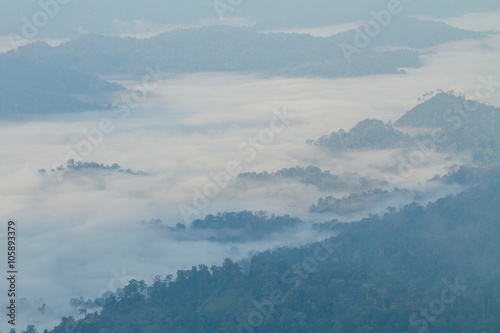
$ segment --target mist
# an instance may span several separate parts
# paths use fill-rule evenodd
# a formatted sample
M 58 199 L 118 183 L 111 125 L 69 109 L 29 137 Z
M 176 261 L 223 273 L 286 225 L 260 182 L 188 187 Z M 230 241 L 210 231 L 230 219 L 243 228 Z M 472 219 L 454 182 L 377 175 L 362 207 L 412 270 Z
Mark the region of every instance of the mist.
M 98 298 L 105 292 L 124 287 L 130 279 L 152 281 L 155 275 L 166 275 L 201 264 L 218 265 L 228 256 L 236 261 L 248 258 L 251 254 L 279 246 L 296 246 L 328 238 L 308 228 L 313 223 L 333 220 L 356 221 L 372 213 L 383 213 L 388 206 L 401 207 L 411 202 L 413 198 L 397 198 L 373 208 L 347 216 L 309 213 L 309 208 L 319 197 L 330 195 L 341 197 L 350 191 L 323 191 L 311 185 L 292 182 L 265 183 L 260 185 L 239 182 L 234 174 L 206 203 L 195 206 L 196 193 L 203 193 L 205 186 L 214 182 L 214 174 L 227 173 L 229 163 L 236 165 L 239 172 L 272 172 L 288 167 L 313 165 L 336 174 L 356 172 L 363 176 L 381 179 L 380 172 L 391 172 L 397 163 L 397 150 L 344 152 L 337 154 L 305 142 L 340 129 L 348 130 L 365 118 L 395 121 L 418 103 L 417 99 L 425 93 L 436 89 L 453 90 L 473 99 L 481 77 L 500 78 L 500 68 L 494 65 L 500 57 L 500 35 L 491 34 L 485 40 L 456 42 L 425 50 L 422 68 L 405 68 L 406 74 L 369 76 L 340 79 L 264 77 L 256 74 L 196 73 L 169 76 L 123 119 L 115 111 L 89 112 L 73 115 L 55 115 L 43 120 L 24 122 L 0 122 L 0 209 L 3 219 L 16 219 L 18 226 L 20 299 L 19 328 L 33 323 L 39 330 L 55 327 L 63 316 L 79 316 L 77 309 L 68 305 L 71 298 Z M 218 212 L 243 210 L 255 211 L 263 210 L 271 214 L 297 216 L 307 224 L 303 228 L 258 241 L 241 243 L 221 243 L 207 241 L 204 236 L 197 239 L 179 240 L 173 235 L 140 222 L 159 218 L 167 226 L 190 222 Z M 455 165 L 470 162 L 471 156 L 436 153 L 410 177 L 397 185 L 423 195 L 422 204 L 452 193 L 458 193 L 463 187 L 427 183 L 435 174 L 444 175 Z M 68 157 L 110 165 L 117 163 L 123 168 L 146 173 L 139 175 L 98 170 L 77 172 L 50 170 L 65 164 Z M 449 18 L 444 21 L 458 27 L 483 31 L 498 30 L 498 12 L 482 14 L 467 14 L 466 20 Z M 98 128 L 103 119 L 111 120 L 115 130 L 103 135 L 101 142 L 79 156 L 69 153 L 68 146 L 75 152 L 83 141 L 90 141 L 83 132 Z M 340 27 L 302 30 L 285 24 L 277 29 L 326 35 L 349 28 L 360 18 L 352 14 L 352 20 Z M 170 27 L 137 24 L 124 29 L 121 22 L 115 21 L 109 31 L 120 30 L 126 34 L 149 33 Z M 196 11 L 179 24 L 199 24 L 208 18 Z M 113 80 L 132 89 L 139 83 L 129 78 L 117 78 Z M 487 103 L 500 107 L 500 94 L 493 94 Z M 261 140 L 258 150 L 251 142 L 260 135 Z M 9 49 L 6 43 L 0 43 L 0 51 Z M 180 208 L 191 207 L 188 215 Z M 7 239 L 3 229 L 0 238 Z M 18 23 L 8 21 L 9 27 Z

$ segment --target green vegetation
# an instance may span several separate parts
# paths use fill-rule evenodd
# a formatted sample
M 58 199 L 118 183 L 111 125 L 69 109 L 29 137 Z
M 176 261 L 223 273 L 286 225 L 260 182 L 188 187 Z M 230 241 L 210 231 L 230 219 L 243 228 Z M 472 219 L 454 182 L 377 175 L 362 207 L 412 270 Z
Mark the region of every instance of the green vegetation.
M 399 16 L 394 18 L 390 25 L 379 35 L 373 39 L 371 47 L 397 46 L 418 49 L 426 48 L 444 43 L 466 39 L 478 39 L 483 36 L 481 33 L 454 28 L 447 25 L 442 22 L 430 21 L 421 21 L 415 18 Z M 347 32 L 343 34 L 354 34 L 351 32 Z
M 422 149 L 417 145 L 431 145 L 437 152 L 470 152 L 475 163 L 482 166 L 496 165 L 500 164 L 500 108 L 465 99 L 465 97 L 455 95 L 453 91 L 446 92 L 440 90 L 426 94 L 418 100 L 424 101 L 396 121 L 395 125 L 417 128 L 426 128 L 435 129 L 432 134 L 420 134 L 412 138 L 408 135 L 379 120 L 367 119 L 360 122 L 348 132 L 341 130 L 322 136 L 316 140 L 308 140 L 308 143 L 327 147 L 334 151 L 350 149 L 384 149 L 397 148 Z
M 302 76 L 306 75 L 326 77 L 349 76 L 386 73 L 398 73 L 400 67 L 416 67 L 421 64 L 415 51 L 394 51 L 397 56 L 387 57 L 392 51 L 381 53 L 369 50 L 354 58 L 352 63 L 348 63 L 338 46 L 344 39 L 331 38 L 316 38 L 309 35 L 277 33 L 266 34 L 253 31 L 248 28 L 240 28 L 225 26 L 200 28 L 176 30 L 147 39 L 123 38 L 111 36 L 87 35 L 79 39 L 65 43 L 53 48 L 28 45 L 17 50 L 16 56 L 64 68 L 97 75 L 121 74 L 126 73 L 138 76 L 144 75 L 146 66 L 159 66 L 161 71 L 171 73 L 216 72 L 255 72 L 269 75 Z M 344 36 L 345 39 L 352 43 L 352 37 Z
M 434 179 L 434 181 L 438 180 L 446 184 L 455 184 L 471 186 L 480 183 L 484 183 L 488 182 L 488 179 L 494 179 L 497 175 L 497 168 L 493 167 L 487 168 L 479 168 L 469 165 L 461 165 L 457 170 L 449 172 L 449 173 L 441 177 Z
M 408 46 L 414 48 L 427 47 L 467 38 L 482 38 L 482 34 L 453 28 L 437 22 L 425 22 L 410 18 L 401 17 L 392 24 L 362 52 L 351 57 L 351 62 L 347 61 L 339 46 L 343 43 L 353 43 L 355 30 L 326 38 L 316 38 L 306 34 L 261 33 L 248 28 L 220 26 L 176 30 L 147 39 L 124 38 L 109 36 L 89 35 L 52 47 L 42 42 L 35 42 L 0 55 L 0 101 L 0 119 L 32 120 L 44 115 L 108 109 L 112 106 L 107 102 L 100 102 L 110 93 L 123 90 L 122 86 L 101 80 L 96 77 L 113 74 L 143 77 L 148 66 L 168 73 L 229 72 L 264 73 L 274 76 L 305 76 L 336 77 L 401 73 L 400 68 L 420 66 L 419 54 L 415 51 L 405 50 L 378 50 L 375 46 Z M 433 31 L 428 35 L 421 31 Z
M 309 139 L 308 143 L 312 143 L 320 146 L 324 146 L 333 150 L 356 149 L 383 149 L 409 147 L 411 143 L 410 137 L 402 132 L 396 130 L 389 124 L 384 124 L 382 121 L 374 119 L 365 119 L 359 123 L 347 133 L 342 129 L 337 132 L 333 132 L 329 135 L 324 135 L 315 141 Z
M 335 198 L 331 196 L 328 196 L 324 198 L 319 198 L 317 205 L 313 205 L 309 208 L 311 212 L 320 213 L 334 213 L 340 215 L 345 215 L 366 210 L 380 204 L 386 200 L 405 197 L 410 198 L 411 193 L 407 190 L 395 188 L 394 190 L 389 191 L 376 188 L 365 191 L 349 194 L 340 199 Z
M 242 173 L 237 176 L 241 179 L 245 179 L 268 182 L 282 179 L 291 180 L 301 183 L 314 185 L 321 190 L 359 190 L 369 188 L 376 186 L 384 185 L 386 183 L 364 177 L 363 177 L 356 173 L 345 173 L 342 175 L 331 174 L 329 170 L 323 172 L 320 168 L 313 166 L 303 167 L 297 166 L 293 168 L 285 168 L 273 173 L 268 173 L 266 170 L 260 173 L 252 172 Z
M 273 215 L 268 219 L 266 212 L 261 211 L 253 213 L 248 211 L 244 211 L 237 213 L 231 212 L 220 213 L 214 216 L 210 214 L 206 216 L 204 220 L 197 219 L 192 222 L 191 227 L 195 229 L 214 229 L 219 230 L 227 228 L 230 229 L 244 229 L 250 233 L 261 232 L 272 232 L 284 227 L 292 227 L 300 223 L 300 220 L 296 218 L 290 218 L 290 216 L 286 215 L 282 217 Z
M 421 103 L 408 112 L 394 123 L 395 126 L 404 126 L 416 128 L 437 128 L 446 126 L 447 123 L 444 119 L 444 112 L 456 105 L 462 106 L 465 100 L 464 96 L 456 96 L 453 91 L 446 92 L 439 90 L 436 92 L 430 92 L 418 99 L 423 102 Z
M 52 172 L 79 171 L 90 170 L 109 170 L 122 173 L 126 173 L 132 175 L 146 175 L 146 173 L 142 171 L 134 172 L 130 168 L 123 170 L 117 163 L 113 163 L 111 166 L 100 163 L 94 162 L 87 162 L 75 161 L 72 159 L 68 159 L 66 167 L 61 165 L 55 169 L 49 170 Z M 45 174 L 47 170 L 41 169 L 37 171 L 41 174 Z
M 438 91 L 437 94 L 430 93 L 431 98 L 425 101 L 409 111 L 394 124 L 400 126 L 434 128 L 438 128 L 441 133 L 438 140 L 434 139 L 437 151 L 455 152 L 472 151 L 475 162 L 481 165 L 491 165 L 500 163 L 500 108 L 468 100 L 463 96 L 458 96 L 451 92 Z M 419 140 L 431 139 L 429 136 L 418 136 Z
M 124 89 L 121 85 L 114 84 L 68 69 L 57 68 L 53 66 L 17 57 L 13 54 L 0 54 L 0 101 L 0 119 L 32 120 L 39 116 L 49 114 L 68 113 L 84 111 L 109 109 L 111 105 L 103 105 L 85 102 L 79 99 L 78 96 L 95 96 L 115 92 Z
M 120 295 L 108 297 L 100 313 L 88 313 L 76 323 L 73 318 L 65 318 L 51 333 L 62 333 L 70 325 L 75 325 L 81 333 L 178 332 L 235 332 L 242 319 L 250 323 L 255 310 L 264 312 L 262 325 L 253 331 L 278 332 L 416 332 L 427 327 L 432 332 L 452 333 L 461 332 L 494 333 L 500 331 L 500 272 L 497 267 L 500 260 L 500 229 L 498 219 L 500 215 L 500 169 L 461 169 L 459 179 L 472 174 L 468 179 L 472 187 L 460 194 L 443 198 L 424 207 L 412 203 L 396 212 L 393 208 L 382 216 L 376 215 L 355 223 L 331 223 L 328 227 L 339 234 L 325 243 L 316 243 L 298 248 L 283 248 L 254 255 L 248 277 L 242 274 L 239 266 L 227 258 L 221 266 L 200 266 L 161 278 L 157 277 L 151 286 L 133 279 Z M 261 306 L 270 297 L 280 300 L 268 309 Z M 311 266 L 311 258 L 319 258 L 317 250 L 322 248 L 321 259 Z M 488 177 L 477 177 L 484 172 Z M 442 298 L 448 301 L 439 303 Z
M 432 92 L 424 95 L 420 100 L 426 99 L 395 122 L 395 126 L 404 126 L 416 128 L 447 128 L 451 125 L 458 126 L 462 124 L 456 117 L 460 117 L 464 123 L 473 122 L 484 122 L 486 118 L 492 114 L 496 114 L 500 113 L 500 109 L 495 107 L 476 102 L 468 99 L 461 95 L 457 95 L 452 91 L 445 92 L 439 89 L 436 93 Z
M 214 242 L 226 242 L 241 243 L 266 239 L 288 232 L 296 231 L 299 226 L 304 226 L 306 223 L 297 218 L 293 218 L 288 215 L 280 216 L 273 215 L 269 216 L 263 211 L 253 212 L 245 211 L 239 212 L 220 212 L 215 215 L 209 214 L 203 219 L 197 219 L 193 221 L 189 227 L 181 223 L 177 223 L 175 227 L 171 227 L 165 226 L 161 220 L 157 219 L 142 223 L 161 229 L 166 229 L 174 234 L 177 240 L 208 240 Z
M 407 46 L 413 48 L 429 47 L 448 42 L 470 38 L 482 38 L 483 34 L 451 28 L 442 23 L 421 21 L 411 18 L 401 17 L 396 20 L 359 55 L 352 57 L 352 63 L 347 62 L 339 46 L 343 43 L 353 43 L 356 32 L 354 30 L 326 38 L 316 38 L 306 34 L 261 33 L 249 28 L 239 28 L 227 26 L 217 26 L 189 29 L 181 29 L 166 33 L 147 39 L 124 38 L 94 35 L 88 35 L 53 48 L 29 45 L 19 49 L 15 54 L 20 57 L 60 67 L 98 75 L 127 73 L 142 75 L 146 67 L 159 65 L 162 71 L 176 73 L 205 72 L 232 72 L 236 71 L 266 73 L 270 75 L 336 77 L 400 72 L 399 68 L 420 66 L 420 61 L 417 52 L 405 50 L 378 52 L 375 46 Z M 429 35 L 424 31 L 433 31 Z

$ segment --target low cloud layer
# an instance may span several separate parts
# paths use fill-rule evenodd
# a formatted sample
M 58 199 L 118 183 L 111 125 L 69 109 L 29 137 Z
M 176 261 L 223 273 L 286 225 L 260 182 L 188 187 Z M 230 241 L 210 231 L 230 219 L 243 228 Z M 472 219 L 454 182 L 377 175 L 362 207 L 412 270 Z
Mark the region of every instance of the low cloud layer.
M 180 242 L 143 225 L 140 221 L 158 218 L 173 226 L 184 221 L 178 205 L 191 205 L 196 188 L 200 190 L 211 180 L 210 172 L 225 171 L 229 161 L 237 161 L 243 172 L 275 171 L 286 167 L 315 165 L 332 173 L 355 172 L 368 176 L 380 175 L 380 170 L 394 165 L 393 151 L 351 152 L 334 155 L 317 147 L 308 146 L 305 141 L 342 128 L 348 130 L 365 117 L 394 121 L 417 104 L 417 98 L 430 90 L 451 89 L 473 98 L 479 76 L 492 76 L 498 82 L 500 78 L 500 68 L 493 66 L 500 55 L 500 37 L 493 35 L 484 41 L 465 41 L 432 49 L 437 53 L 424 55 L 424 68 L 408 70 L 407 75 L 387 75 L 342 79 L 266 79 L 252 75 L 202 73 L 170 77 L 156 89 L 148 100 L 132 111 L 128 118 L 121 120 L 113 113 L 87 113 L 79 118 L 58 116 L 43 122 L 20 123 L 0 122 L 0 183 L 0 209 L 3 221 L 15 217 L 19 226 L 19 299 L 27 298 L 19 318 L 21 327 L 34 322 L 39 329 L 54 326 L 60 316 L 76 315 L 69 306 L 70 297 L 96 298 L 100 291 L 124 286 L 118 277 L 151 280 L 156 274 L 165 275 L 199 264 L 220 264 L 225 257 L 243 258 L 252 250 L 260 251 L 280 245 L 292 246 L 317 240 L 317 234 L 301 233 L 277 240 L 240 244 L 216 244 L 208 242 Z M 313 216 L 306 211 L 323 194 L 311 185 L 280 183 L 242 192 L 236 182 L 232 182 L 192 219 L 220 211 L 267 210 L 271 213 L 296 215 L 307 220 L 326 220 L 334 216 Z M 86 138 L 82 131 L 95 129 L 104 116 L 111 119 L 117 127 L 83 159 L 109 165 L 116 163 L 125 168 L 147 172 L 144 176 L 96 172 L 73 175 L 61 181 L 50 170 L 54 162 L 65 163 L 68 145 L 74 149 Z M 285 109 L 291 120 L 248 162 L 249 155 L 238 153 L 238 146 L 250 148 L 249 138 L 257 136 L 270 127 L 270 120 Z M 437 154 L 404 185 L 415 188 L 458 161 Z M 496 93 L 487 102 L 500 107 L 500 94 Z M 46 304 L 44 315 L 37 309 Z M 37 171 L 43 168 L 49 171 L 44 175 Z M 5 230 L 1 230 L 1 239 L 5 240 Z M 454 188 L 434 193 L 445 194 Z

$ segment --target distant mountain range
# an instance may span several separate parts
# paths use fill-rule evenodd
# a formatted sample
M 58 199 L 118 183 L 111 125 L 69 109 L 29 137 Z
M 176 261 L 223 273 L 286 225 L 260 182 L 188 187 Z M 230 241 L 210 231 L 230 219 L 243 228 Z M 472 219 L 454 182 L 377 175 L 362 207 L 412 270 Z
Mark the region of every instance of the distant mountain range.
M 296 248 L 282 247 L 252 255 L 248 270 L 228 258 L 219 266 L 200 265 L 163 277 L 158 276 L 148 285 L 142 280 L 131 280 L 123 289 L 93 301 L 71 300 L 71 304 L 89 310 L 82 319 L 64 318 L 50 333 L 65 333 L 71 327 L 81 333 L 106 332 L 110 333 L 129 332 L 327 332 L 498 332 L 500 328 L 499 312 L 500 308 L 499 288 L 500 232 L 498 217 L 500 213 L 500 172 L 498 168 L 489 169 L 461 168 L 459 175 L 449 174 L 447 180 L 469 178 L 471 187 L 456 195 L 450 195 L 424 206 L 412 203 L 398 210 L 390 208 L 383 214 L 373 215 L 358 222 L 344 223 L 334 221 L 313 225 L 319 230 L 335 232 L 335 237 Z M 260 218 L 244 212 L 213 216 L 195 222 L 200 225 L 251 225 Z M 293 225 L 293 217 L 282 220 Z M 93 309 L 100 305 L 104 306 L 100 312 Z M 238 220 L 239 215 L 247 217 L 245 221 Z M 269 225 L 263 217 L 263 228 Z
M 363 34 L 363 27 L 326 38 L 318 38 L 303 34 L 273 33 L 260 33 L 248 28 L 238 28 L 227 26 L 217 26 L 178 30 L 158 35 L 149 39 L 124 38 L 110 36 L 90 35 L 52 47 L 42 42 L 37 42 L 0 55 L 0 96 L 2 103 L 0 110 L 0 118 L 20 118 L 51 113 L 62 113 L 104 109 L 105 105 L 86 102 L 76 97 L 110 93 L 124 88 L 97 78 L 107 75 L 125 74 L 136 77 L 144 75 L 147 67 L 160 68 L 162 72 L 177 73 L 210 72 L 232 72 L 259 73 L 268 76 L 298 77 L 302 76 L 325 77 L 337 77 L 401 73 L 401 68 L 420 66 L 419 49 L 459 40 L 482 38 L 483 34 L 452 28 L 442 23 L 423 21 L 411 18 L 396 17 L 362 48 L 356 43 L 358 34 Z M 341 45 L 350 45 L 358 50 L 347 57 Z M 397 49 L 384 50 L 387 45 Z
M 225 23 L 242 24 L 256 24 L 252 27 L 257 31 L 331 26 L 364 20 L 369 17 L 371 10 L 379 11 L 386 8 L 393 1 L 383 0 L 353 0 L 347 1 L 335 0 L 331 1 L 317 0 L 304 1 L 288 0 L 275 0 L 266 2 L 226 0 L 204 1 L 192 0 L 146 1 L 132 1 L 114 0 L 100 1 L 96 0 L 76 1 L 58 1 L 60 14 L 40 31 L 40 37 L 51 39 L 75 39 L 86 33 L 114 34 L 150 32 L 170 26 L 194 26 Z M 404 10 L 401 14 L 413 16 L 452 17 L 473 13 L 500 10 L 500 3 L 496 0 L 444 0 L 436 1 L 430 0 L 408 1 L 394 1 L 400 3 Z M 17 1 L 15 6 L 4 6 L 0 12 L 0 35 L 21 32 L 22 17 L 32 18 L 33 13 L 44 8 L 38 4 L 53 3 L 53 1 Z
M 323 171 L 319 168 L 315 166 L 311 166 L 303 167 L 297 166 L 292 168 L 284 168 L 275 172 L 270 172 L 264 171 L 260 173 L 252 172 L 242 173 L 238 175 L 238 179 L 244 181 L 250 181 L 259 182 L 262 184 L 271 183 L 275 183 L 283 180 L 287 181 L 313 185 L 320 190 L 354 190 L 358 191 L 375 187 L 385 185 L 379 181 L 368 177 L 363 177 L 356 173 L 346 173 L 338 175 L 332 174 L 329 170 Z
M 437 150 L 452 152 L 472 151 L 474 162 L 483 165 L 491 165 L 500 161 L 500 108 L 467 99 L 463 96 L 458 96 L 451 92 L 445 92 L 441 91 L 409 111 L 394 124 L 398 126 L 404 126 L 416 128 L 434 128 L 433 135 L 419 138 L 434 140 Z
M 110 107 L 96 102 L 84 102 L 81 97 L 88 96 L 95 96 L 118 91 L 124 89 L 121 85 L 110 83 L 74 70 L 55 67 L 51 65 L 9 55 L 0 56 L 0 119 L 23 120 L 31 120 L 40 115 L 51 114 L 69 113 L 92 110 L 102 110 Z
M 427 100 L 423 101 L 395 122 L 395 126 L 402 130 L 403 127 L 439 129 L 439 138 L 432 138 L 436 143 L 438 150 L 454 152 L 458 151 L 471 150 L 477 151 L 485 149 L 500 151 L 500 108 L 470 100 L 453 92 L 438 91 L 437 93 L 430 94 Z M 384 124 L 381 120 L 365 119 L 359 123 L 348 132 L 341 130 L 322 136 L 316 140 L 308 140 L 308 143 L 328 147 L 334 150 L 353 149 L 376 149 L 409 148 L 413 146 L 415 138 L 422 140 L 429 138 L 429 135 L 418 135 L 412 138 L 389 124 Z
M 24 47 L 15 52 L 18 57 L 34 60 L 60 67 L 98 75 L 130 73 L 137 74 L 144 72 L 144 67 L 159 65 L 163 71 L 182 73 L 191 72 L 260 72 L 273 75 L 310 76 L 350 76 L 383 73 L 396 73 L 399 67 L 419 66 L 418 53 L 407 51 L 378 52 L 373 49 L 382 46 L 394 46 L 414 48 L 425 48 L 448 42 L 471 38 L 481 38 L 483 34 L 453 28 L 441 23 L 399 17 L 395 19 L 374 38 L 366 49 L 362 50 L 352 60 L 352 64 L 347 62 L 340 47 L 342 43 L 355 45 L 356 29 L 326 38 L 317 38 L 304 34 L 270 33 L 260 33 L 248 28 L 239 28 L 227 26 L 218 26 L 178 30 L 158 35 L 149 39 L 141 39 L 94 35 L 88 35 L 76 40 L 65 43 L 53 48 L 37 44 Z

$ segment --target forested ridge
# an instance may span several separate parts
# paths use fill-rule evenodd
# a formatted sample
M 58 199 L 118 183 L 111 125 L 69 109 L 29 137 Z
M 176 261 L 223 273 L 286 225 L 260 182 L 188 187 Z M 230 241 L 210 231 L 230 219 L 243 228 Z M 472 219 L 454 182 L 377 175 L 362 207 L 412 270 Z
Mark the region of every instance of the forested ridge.
M 408 147 L 412 144 L 410 136 L 395 129 L 391 125 L 375 119 L 366 119 L 357 124 L 352 129 L 347 132 L 341 128 L 338 132 L 332 132 L 331 134 L 322 136 L 316 140 L 308 140 L 308 143 L 327 147 L 333 150 L 356 149 L 384 149 Z
M 53 65 L 18 57 L 14 54 L 0 54 L 0 101 L 0 119 L 33 120 L 38 116 L 50 114 L 72 113 L 93 110 L 101 110 L 110 109 L 111 105 L 94 102 L 90 103 L 82 100 L 80 96 L 91 96 L 115 93 L 126 88 L 118 84 L 111 83 L 71 69 L 60 68 Z
M 401 16 L 396 19 L 379 38 L 373 41 L 363 54 L 356 54 L 349 63 L 339 45 L 343 43 L 353 44 L 357 31 L 354 29 L 324 38 L 314 37 L 307 34 L 283 33 L 262 33 L 247 27 L 217 26 L 183 29 L 162 33 L 147 39 L 128 38 L 90 34 L 54 47 L 41 43 L 28 45 L 6 54 L 58 67 L 98 75 L 130 73 L 143 75 L 145 58 L 149 64 L 158 64 L 163 71 L 174 73 L 205 72 L 231 72 L 235 71 L 264 73 L 272 75 L 333 77 L 366 75 L 385 73 L 399 73 L 399 68 L 420 66 L 419 53 L 413 50 L 394 50 L 378 51 L 376 47 L 397 46 L 419 49 L 465 39 L 480 39 L 484 37 L 482 33 L 457 29 L 440 22 L 424 21 L 409 17 Z
M 354 190 L 367 189 L 376 186 L 386 185 L 383 182 L 363 176 L 361 176 L 357 173 L 332 174 L 328 169 L 324 171 L 313 165 L 305 167 L 298 166 L 291 168 L 284 168 L 275 172 L 270 172 L 264 171 L 259 173 L 253 172 L 247 172 L 239 174 L 237 178 L 248 180 L 268 182 L 275 182 L 281 180 L 295 181 L 299 183 L 315 185 L 319 190 L 330 190 L 334 189 L 339 190 Z
M 158 276 L 150 286 L 141 281 L 132 280 L 119 295 L 109 296 L 100 312 L 89 313 L 75 323 L 73 318 L 66 318 L 50 333 L 66 332 L 65 327 L 74 326 L 81 332 L 228 332 L 245 331 L 243 322 L 256 332 L 417 332 L 425 327 L 432 332 L 499 332 L 500 290 L 500 270 L 498 265 L 500 253 L 500 192 L 500 168 L 482 169 L 464 167 L 443 178 L 448 182 L 468 183 L 471 187 L 460 194 L 448 196 L 423 206 L 411 203 L 398 211 L 390 208 L 384 215 L 374 215 L 355 223 L 329 222 L 322 227 L 336 231 L 338 235 L 320 243 L 314 243 L 298 248 L 283 248 L 254 255 L 249 274 L 243 274 L 239 265 L 226 258 L 222 266 L 200 266 L 178 271 L 176 275 Z M 261 308 L 263 322 L 251 316 L 268 299 L 280 300 L 270 308 Z M 328 249 L 318 256 L 318 248 Z M 311 258 L 316 258 L 316 266 L 312 264 Z

